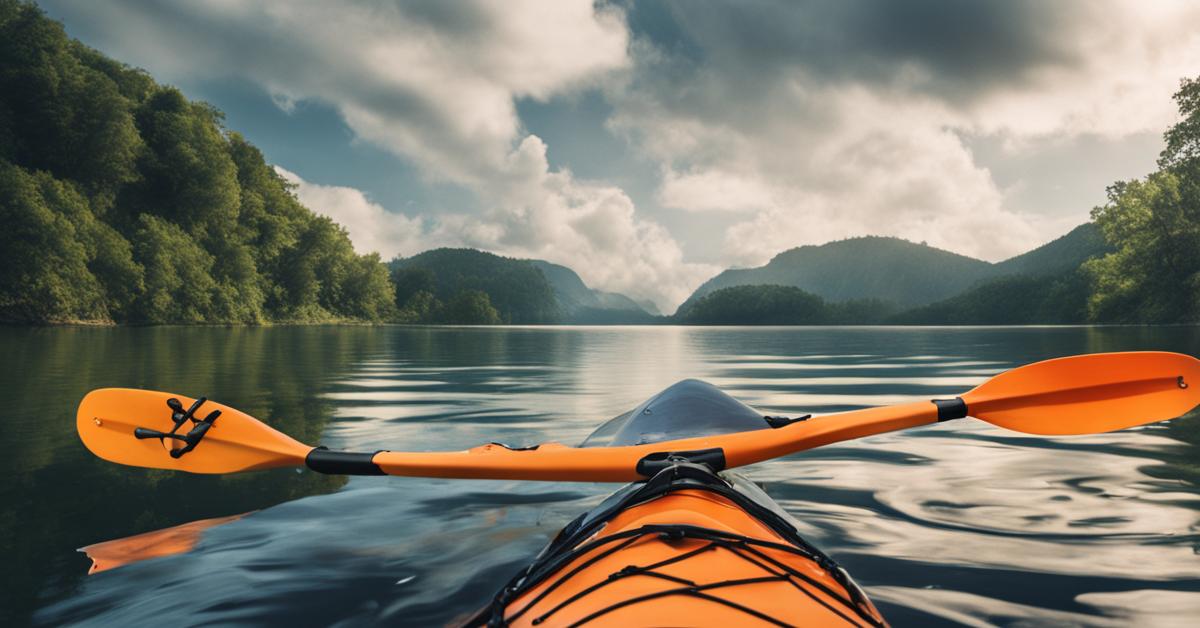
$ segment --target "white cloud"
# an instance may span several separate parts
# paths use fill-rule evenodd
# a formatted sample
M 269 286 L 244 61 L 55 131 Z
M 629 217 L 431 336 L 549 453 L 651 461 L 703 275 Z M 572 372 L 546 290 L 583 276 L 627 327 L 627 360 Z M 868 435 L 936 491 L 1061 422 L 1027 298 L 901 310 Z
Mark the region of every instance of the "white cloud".
M 316 100 L 335 107 L 359 139 L 370 142 L 413 162 L 427 177 L 461 184 L 476 192 L 485 215 L 445 214 L 422 231 L 420 222 L 387 211 L 355 189 L 309 183 L 281 169 L 296 184 L 301 202 L 345 225 L 360 250 L 379 250 L 385 257 L 440 245 L 474 245 L 504 254 L 544 258 L 573 267 L 591 286 L 653 300 L 669 310 L 714 269 L 684 262 L 679 246 L 661 226 L 638 217 L 632 201 L 619 188 L 576 181 L 569 171 L 551 172 L 541 139 L 524 133 L 514 105 L 517 98 L 546 99 L 599 84 L 610 73 L 628 66 L 628 33 L 620 10 L 587 0 L 359 3 L 271 1 L 251 4 L 218 0 L 148 7 L 139 2 L 65 4 L 59 10 L 109 34 L 105 51 L 146 67 L 161 78 L 241 77 L 263 86 L 280 109 L 291 111 L 300 100 Z
M 484 184 L 502 172 L 507 155 L 523 135 L 513 100 L 523 97 L 544 99 L 595 83 L 607 72 L 627 65 L 627 34 L 622 15 L 616 9 L 595 8 L 590 0 L 555 1 L 381 2 L 336 3 L 316 1 L 270 0 L 255 3 L 220 0 L 158 5 L 129 0 L 99 3 L 66 3 L 57 11 L 106 33 L 105 52 L 146 67 L 159 78 L 191 80 L 237 76 L 263 86 L 282 109 L 289 110 L 299 101 L 315 100 L 335 107 L 358 137 L 412 161 L 432 178 L 467 184 Z
M 1149 9 L 1144 2 L 1050 7 L 1036 3 L 1001 5 L 1010 27 L 997 26 L 1001 33 L 975 33 L 996 47 L 974 66 L 955 61 L 955 55 L 975 54 L 973 37 L 872 42 L 851 50 L 852 42 L 822 41 L 821 29 L 840 35 L 906 27 L 841 4 L 816 28 L 807 12 L 785 4 L 766 4 L 746 12 L 723 6 L 673 12 L 688 44 L 704 51 L 700 61 L 642 38 L 633 43 L 635 66 L 609 93 L 616 109 L 608 124 L 660 164 L 664 174 L 657 196 L 664 206 L 690 211 L 731 211 L 749 215 L 726 232 L 724 257 L 732 264 L 760 264 L 782 249 L 857 235 L 893 235 L 993 261 L 1020 253 L 1087 219 L 1086 201 L 1053 215 L 1020 212 L 962 140 L 973 134 L 995 134 L 1015 152 L 1035 141 L 1089 134 L 1115 137 L 1164 128 L 1175 119 L 1170 95 L 1180 79 L 1200 69 L 1200 6 L 1172 2 Z M 986 27 L 997 20 L 985 14 L 974 26 L 948 22 L 938 28 Z M 982 4 L 946 10 L 987 12 Z M 1027 59 L 1015 44 L 1040 51 Z
M 1024 82 L 995 90 L 967 110 L 960 126 L 986 133 L 1010 134 L 1015 142 L 1039 136 L 1093 134 L 1116 137 L 1147 131 L 1160 132 L 1176 120 L 1177 112 L 1171 97 L 1181 78 L 1195 76 L 1200 69 L 1200 5 L 1186 0 L 1163 0 L 1152 2 L 1122 0 L 1105 3 L 1089 3 L 1075 7 L 1077 19 L 1072 28 L 1060 34 L 1063 44 L 1069 46 L 1077 63 L 1049 65 L 1031 73 Z
M 513 256 L 544 259 L 573 268 L 589 286 L 655 302 L 662 310 L 671 311 L 700 283 L 720 270 L 715 266 L 685 262 L 680 246 L 662 226 L 638 216 L 633 202 L 619 187 L 577 180 L 569 171 L 551 171 L 546 160 L 546 146 L 537 136 L 527 136 L 508 158 L 509 182 L 490 188 L 497 194 L 490 199 L 490 209 L 482 216 L 460 215 L 444 218 L 435 229 L 434 237 L 444 241 L 457 239 L 463 244 Z
M 329 217 L 347 230 L 357 252 L 362 253 L 378 252 L 385 261 L 397 256 L 408 256 L 427 248 L 421 220 L 390 212 L 380 205 L 371 201 L 362 191 L 349 187 L 325 185 L 308 182 L 297 175 L 279 166 L 275 166 L 276 172 L 295 187 L 296 196 L 302 204 L 319 214 Z

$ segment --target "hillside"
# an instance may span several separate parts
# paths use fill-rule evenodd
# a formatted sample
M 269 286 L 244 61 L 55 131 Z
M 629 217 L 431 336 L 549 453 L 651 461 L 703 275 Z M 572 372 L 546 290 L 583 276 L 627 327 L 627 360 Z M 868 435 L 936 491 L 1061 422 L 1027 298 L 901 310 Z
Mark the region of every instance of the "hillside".
M 548 280 L 556 296 L 563 322 L 587 323 L 592 324 L 652 322 L 655 314 L 649 312 L 637 302 L 621 294 L 590 289 L 573 270 L 567 267 L 540 260 L 529 260 Z
M 175 88 L 158 84 L 143 72 L 118 63 L 66 36 L 62 26 L 31 5 L 0 1 L 0 223 L 0 322 L 24 324 L 96 322 L 149 324 L 311 322 L 351 319 L 373 321 L 389 319 L 395 311 L 386 269 L 376 255 L 357 256 L 343 228 L 302 206 L 255 146 L 222 125 L 222 114 L 208 104 L 190 101 Z
M 678 310 L 683 313 L 696 299 L 718 289 L 739 285 L 779 285 L 797 287 L 831 302 L 855 299 L 876 299 L 907 307 L 924 304 L 954 295 L 991 273 L 992 265 L 979 260 L 896 238 L 871 236 L 847 239 L 816 246 L 803 246 L 780 253 L 767 264 L 759 268 L 727 270 L 701 285 Z
M 1103 235 L 1095 224 L 1089 222 L 1078 226 L 1066 234 L 1046 244 L 993 265 L 993 275 L 998 276 L 1020 274 L 1034 276 L 1056 275 L 1076 269 L 1086 260 L 1110 252 L 1113 248 L 1105 242 Z
M 887 319 L 888 323 L 910 325 L 1011 325 L 1036 324 L 1079 324 L 1087 321 L 1088 281 L 1083 271 L 1076 269 L 1053 275 L 1007 275 L 983 282 L 954 297 L 900 313 Z
M 890 304 L 873 300 L 855 300 L 831 303 L 818 296 L 792 286 L 768 285 L 742 285 L 718 289 L 698 299 L 674 318 L 677 323 L 703 325 L 814 325 L 837 324 L 875 324 L 882 321 L 895 310 Z
M 495 308 L 499 322 L 518 324 L 544 324 L 567 323 L 606 324 L 652 322 L 654 318 L 625 295 L 590 289 L 571 268 L 539 260 L 514 259 L 468 248 L 440 248 L 406 258 L 398 258 L 389 263 L 396 288 L 397 306 L 404 310 L 411 299 L 420 292 L 430 293 L 434 302 L 413 304 L 423 311 L 422 322 L 476 322 L 467 314 L 453 321 L 433 310 L 460 295 L 473 292 L 485 295 L 487 304 Z
M 439 303 L 448 302 L 465 294 L 482 293 L 498 313 L 498 322 L 518 324 L 546 324 L 560 322 L 562 313 L 551 284 L 539 269 L 529 261 L 504 257 L 473 249 L 461 248 L 439 248 L 410 257 L 393 259 L 389 264 L 397 291 L 396 298 L 398 307 L 405 308 L 413 297 L 422 292 L 429 293 Z M 436 317 L 422 322 L 476 322 L 453 320 Z
M 909 308 L 924 306 L 957 296 L 983 282 L 1011 275 L 1059 276 L 1078 268 L 1083 261 L 1110 251 L 1096 226 L 1087 222 L 1053 241 L 1022 254 L 995 264 L 895 238 L 861 237 L 819 245 L 794 248 L 779 254 L 763 267 L 727 270 L 700 286 L 677 311 L 682 314 L 700 297 L 721 288 L 739 285 L 780 285 L 797 287 L 832 302 L 860 299 L 874 299 Z

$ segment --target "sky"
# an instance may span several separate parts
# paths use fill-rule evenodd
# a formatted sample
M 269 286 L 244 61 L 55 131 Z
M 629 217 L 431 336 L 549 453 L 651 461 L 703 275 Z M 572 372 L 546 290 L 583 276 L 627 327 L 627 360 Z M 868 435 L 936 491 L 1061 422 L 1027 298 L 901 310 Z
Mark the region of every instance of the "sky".
M 1200 3 L 1182 1 L 996 0 L 661 2 L 550 0 L 245 1 L 38 0 L 75 38 L 223 110 L 226 125 L 258 145 L 307 206 L 344 224 L 359 251 L 406 257 L 437 246 L 470 246 L 512 256 L 544 259 L 572 267 L 590 286 L 652 301 L 669 313 L 699 284 L 724 268 L 760 265 L 787 248 L 864 235 L 896 236 L 995 262 L 1047 242 L 1085 221 L 1112 182 L 1151 173 L 1165 128 L 1178 119 L 1171 97 L 1181 78 L 1200 76 Z

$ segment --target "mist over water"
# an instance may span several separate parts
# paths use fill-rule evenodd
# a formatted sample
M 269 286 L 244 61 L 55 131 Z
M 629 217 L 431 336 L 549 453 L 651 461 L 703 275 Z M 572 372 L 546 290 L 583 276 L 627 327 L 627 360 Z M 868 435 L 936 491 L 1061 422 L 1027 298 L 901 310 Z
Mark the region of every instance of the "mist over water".
M 767 414 L 816 414 L 959 394 L 1001 370 L 1041 359 L 1088 352 L 1155 349 L 1200 354 L 1200 328 L 605 328 L 283 327 L 279 328 L 0 329 L 0 350 L 11 360 L 0 376 L 3 515 L 0 519 L 0 547 L 9 565 L 0 576 L 0 623 L 364 625 L 383 621 L 420 625 L 453 623 L 480 607 L 570 519 L 596 503 L 619 485 L 335 477 L 286 470 L 210 478 L 121 467 L 92 458 L 74 435 L 74 407 L 89 389 L 106 386 L 153 388 L 212 398 L 245 410 L 306 442 L 348 449 L 462 449 L 493 440 L 518 445 L 549 441 L 577 444 L 601 423 L 682 378 L 703 378 Z M 1190 625 L 1200 613 L 1200 416 L 1101 436 L 1027 437 L 968 419 L 844 443 L 745 468 L 800 524 L 802 534 L 845 566 L 895 625 L 965 624 Z M 207 531 L 194 551 L 85 576 L 89 562 L 76 548 L 200 519 L 246 512 L 253 514 Z

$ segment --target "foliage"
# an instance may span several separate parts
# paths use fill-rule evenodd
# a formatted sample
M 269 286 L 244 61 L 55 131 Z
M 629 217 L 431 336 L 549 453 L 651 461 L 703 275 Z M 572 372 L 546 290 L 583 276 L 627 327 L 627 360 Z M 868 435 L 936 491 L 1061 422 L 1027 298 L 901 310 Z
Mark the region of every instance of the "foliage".
M 831 304 L 820 297 L 792 286 L 768 285 L 744 285 L 720 289 L 702 297 L 677 313 L 675 319 L 679 322 L 687 324 L 724 325 L 810 325 L 833 324 L 868 324 L 878 322 L 894 311 L 894 307 L 878 300 L 861 300 Z
M 803 246 L 780 253 L 764 266 L 758 268 L 726 270 L 699 287 L 681 308 L 710 292 L 724 287 L 753 284 L 793 286 L 833 302 L 865 298 L 891 302 L 906 306 L 914 306 L 953 296 L 993 273 L 992 264 L 979 260 L 896 238 L 871 236 L 847 239 L 816 246 Z
M 455 295 L 450 301 L 446 303 L 439 316 L 442 322 L 453 324 L 462 324 L 485 325 L 498 324 L 501 320 L 500 315 L 496 308 L 492 306 L 488 294 L 478 290 L 464 290 Z
M 1075 324 L 1085 322 L 1088 293 L 1088 280 L 1084 273 L 1077 269 L 1057 276 L 1014 275 L 998 278 L 981 284 L 949 299 L 894 315 L 887 322 L 898 324 L 955 325 Z
M 424 291 L 432 293 L 435 298 L 449 306 L 450 301 L 465 293 L 479 292 L 487 295 L 490 306 L 497 311 L 500 322 L 523 324 L 556 323 L 562 318 L 554 290 L 541 271 L 529 261 L 504 257 L 472 249 L 442 248 L 424 252 L 409 258 L 398 258 L 390 262 L 398 306 L 405 310 L 412 295 Z M 435 317 L 423 322 L 452 322 Z
M 209 105 L 189 101 L 175 88 L 157 85 L 150 77 L 67 38 L 60 24 L 45 17 L 35 6 L 14 0 L 0 0 L 0 216 L 8 227 L 0 237 L 0 322 L 43 323 L 90 320 L 141 323 L 257 323 L 273 321 L 386 320 L 396 317 L 395 296 L 386 268 L 376 255 L 357 256 L 343 228 L 301 206 L 286 183 L 244 138 L 223 128 L 221 114 Z
M 1087 263 L 1086 268 L 1092 278 L 1094 290 L 1089 302 L 1089 315 L 1094 320 L 1104 322 L 1200 323 L 1200 80 L 1185 80 L 1175 96 L 1182 119 L 1165 133 L 1166 146 L 1159 159 L 1160 170 L 1139 181 L 1118 182 L 1108 188 L 1108 203 L 1094 209 L 1092 215 L 1107 240 L 1116 249 L 1113 253 Z

